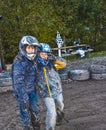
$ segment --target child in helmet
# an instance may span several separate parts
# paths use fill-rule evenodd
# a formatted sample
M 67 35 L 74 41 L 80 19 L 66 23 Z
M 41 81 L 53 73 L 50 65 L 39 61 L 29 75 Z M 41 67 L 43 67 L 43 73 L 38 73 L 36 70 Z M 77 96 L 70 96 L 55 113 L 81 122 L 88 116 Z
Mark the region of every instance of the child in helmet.
M 27 36 L 23 36 L 21 40 L 20 41 L 19 46 L 19 50 L 20 50 L 17 56 L 16 56 L 12 65 L 12 76 L 13 90 L 14 94 L 16 97 L 19 107 L 21 120 L 23 124 L 24 130 L 39 130 L 40 124 L 39 125 L 39 120 L 38 116 L 39 112 L 38 99 L 36 91 L 36 65 L 34 61 L 35 57 L 36 57 L 36 53 L 37 47 L 41 46 L 40 45 L 35 37 L 28 35 Z
M 64 115 L 63 108 L 64 110 L 64 105 L 62 91 L 61 81 L 58 73 L 56 69 L 56 67 L 59 68 L 64 68 L 66 66 L 66 62 L 61 61 L 60 59 L 56 59 L 56 57 L 54 56 L 49 56 L 50 52 L 51 54 L 51 49 L 49 45 L 46 43 L 41 43 L 41 47 L 38 49 L 37 66 L 38 75 L 37 73 L 38 80 L 37 78 L 38 89 L 41 97 L 42 97 L 47 109 L 46 122 L 46 130 L 55 130 L 56 122 L 56 116 L 58 121 L 59 118 L 62 122 L 62 119 Z

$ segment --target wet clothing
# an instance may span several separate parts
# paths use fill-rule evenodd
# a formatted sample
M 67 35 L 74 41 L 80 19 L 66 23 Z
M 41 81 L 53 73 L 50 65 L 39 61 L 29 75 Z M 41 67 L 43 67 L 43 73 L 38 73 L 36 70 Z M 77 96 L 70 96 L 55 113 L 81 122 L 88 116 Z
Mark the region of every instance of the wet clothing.
M 61 80 L 57 70 L 59 67 L 59 69 L 61 68 L 65 68 L 66 64 L 65 62 L 61 60 L 63 58 L 60 58 L 60 60 L 58 59 L 55 61 L 49 60 L 48 64 L 44 66 L 43 64 L 39 62 L 39 59 L 37 62 L 37 73 L 38 71 L 37 76 L 37 83 L 38 89 L 42 98 L 49 97 L 50 97 L 50 95 L 48 91 L 48 87 L 46 81 L 47 80 L 48 80 L 50 89 L 51 92 L 53 97 L 55 97 L 62 92 Z M 47 79 L 45 77 L 44 69 L 45 67 L 46 71 Z
M 35 62 L 29 60 L 20 53 L 16 56 L 16 57 L 12 65 L 12 77 L 13 89 L 14 95 L 15 95 L 18 102 L 20 111 L 20 115 L 22 122 L 24 126 L 29 126 L 31 125 L 30 112 L 31 110 L 35 115 L 36 117 L 39 113 L 38 98 L 38 96 L 36 92 L 36 73 L 37 75 L 36 67 L 36 63 L 33 63 Z
M 47 68 L 46 69 L 46 74 L 49 82 L 50 90 L 52 94 L 53 98 L 54 97 L 56 96 L 62 92 L 61 81 L 61 80 L 58 73 L 53 65 L 52 61 L 46 66 L 41 65 L 43 64 L 38 63 L 37 69 L 38 73 L 37 76 L 38 80 L 37 81 L 38 85 L 39 89 L 38 87 L 41 97 L 45 98 L 46 97 L 50 97 L 48 90 L 48 87 L 46 83 L 46 79 L 44 73 L 43 67 Z
M 43 99 L 47 109 L 46 122 L 46 130 L 50 130 L 48 129 L 52 128 L 52 130 L 55 130 L 56 122 L 56 118 L 57 114 L 56 109 L 60 110 L 60 112 L 62 112 L 64 108 L 63 98 L 62 91 L 61 79 L 60 78 L 58 72 L 56 68 L 57 65 L 59 67 L 57 68 L 62 68 L 66 66 L 66 65 L 67 64 L 62 61 L 58 59 L 58 61 L 56 61 L 49 60 L 47 65 L 44 66 L 43 64 L 39 62 L 39 61 L 38 59 L 37 66 L 37 73 L 38 71 L 37 78 L 38 90 L 40 94 L 40 95 Z M 56 62 L 56 64 L 54 63 Z
M 52 130 L 55 130 L 57 115 L 58 114 L 57 111 L 58 109 L 60 113 L 63 112 L 64 106 L 64 102 L 62 93 L 60 93 L 57 97 L 53 98 L 48 98 L 48 97 L 43 99 L 47 109 L 46 120 L 46 130 L 50 130 L 49 129 L 51 126 Z
M 28 94 L 28 96 L 29 100 L 23 102 L 21 101 L 20 100 L 17 96 L 18 106 L 20 111 L 20 115 L 22 123 L 23 123 L 24 127 L 29 126 L 30 126 L 31 128 L 32 124 L 31 118 L 30 115 L 31 110 L 34 114 L 35 118 L 38 116 L 39 112 L 39 107 L 37 102 L 39 101 L 37 101 L 38 99 L 36 92 L 32 92 Z

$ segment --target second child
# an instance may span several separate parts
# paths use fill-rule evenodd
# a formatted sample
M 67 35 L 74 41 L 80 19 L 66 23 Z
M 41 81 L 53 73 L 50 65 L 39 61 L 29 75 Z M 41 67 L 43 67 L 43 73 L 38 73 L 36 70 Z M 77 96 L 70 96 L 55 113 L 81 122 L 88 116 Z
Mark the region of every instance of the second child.
M 37 78 L 38 85 L 38 89 L 41 97 L 42 97 L 45 104 L 47 110 L 46 119 L 46 130 L 55 130 L 56 125 L 56 121 L 60 121 L 61 123 L 63 116 L 64 118 L 64 111 L 63 113 L 64 107 L 64 106 L 62 90 L 61 80 L 59 76 L 58 72 L 56 68 L 64 68 L 66 66 L 66 62 L 64 62 L 57 58 L 48 55 L 52 54 L 51 53 L 51 49 L 50 46 L 46 43 L 41 43 L 41 46 L 38 50 L 37 67 L 38 75 L 37 73 L 38 80 Z

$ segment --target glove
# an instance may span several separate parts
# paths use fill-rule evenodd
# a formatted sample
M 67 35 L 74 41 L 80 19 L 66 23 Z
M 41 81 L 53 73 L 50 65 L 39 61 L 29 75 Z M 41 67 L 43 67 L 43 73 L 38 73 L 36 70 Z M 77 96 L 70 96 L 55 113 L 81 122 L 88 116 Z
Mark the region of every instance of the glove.
M 56 56 L 50 53 L 48 56 L 48 59 L 55 61 L 57 58 Z

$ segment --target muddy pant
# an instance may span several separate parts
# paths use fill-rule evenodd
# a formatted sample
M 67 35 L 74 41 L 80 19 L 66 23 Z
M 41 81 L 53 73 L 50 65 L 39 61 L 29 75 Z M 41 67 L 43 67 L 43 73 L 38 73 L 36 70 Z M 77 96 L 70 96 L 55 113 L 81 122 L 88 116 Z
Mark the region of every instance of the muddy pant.
M 57 114 L 56 111 L 57 107 L 60 111 L 63 111 L 64 107 L 63 98 L 62 94 L 59 95 L 55 98 L 48 98 L 50 97 L 44 98 L 44 101 L 47 109 L 46 122 L 46 130 L 50 130 L 49 129 L 52 128 L 51 130 L 55 130 L 56 122 L 56 118 Z
M 28 95 L 29 98 L 27 106 L 25 109 L 24 104 L 23 102 L 18 100 L 18 97 L 17 99 L 19 106 L 21 120 L 23 124 L 23 126 L 29 126 L 33 123 L 31 123 L 30 111 L 32 111 L 34 114 L 35 115 L 37 116 L 39 112 L 38 99 L 37 94 L 34 92 L 33 92 L 29 94 Z

